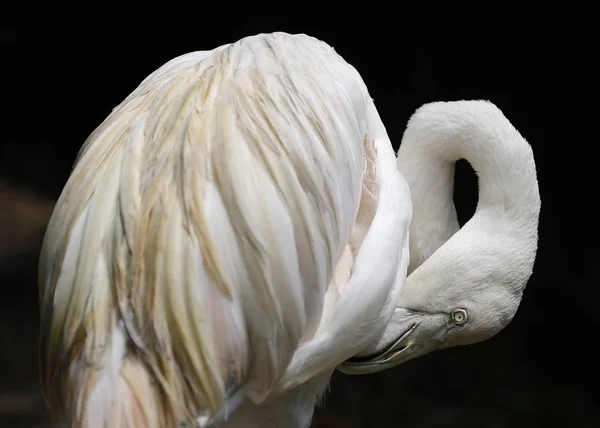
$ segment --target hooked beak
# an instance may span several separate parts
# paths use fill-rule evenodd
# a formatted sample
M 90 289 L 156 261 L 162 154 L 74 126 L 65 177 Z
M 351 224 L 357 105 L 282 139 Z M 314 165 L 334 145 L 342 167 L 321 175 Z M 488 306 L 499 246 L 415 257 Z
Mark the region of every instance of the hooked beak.
M 355 375 L 374 373 L 393 367 L 433 351 L 441 346 L 445 340 L 448 326 L 448 317 L 444 314 L 433 314 L 397 307 L 394 313 L 379 340 L 360 354 L 342 363 L 337 369 L 346 374 Z

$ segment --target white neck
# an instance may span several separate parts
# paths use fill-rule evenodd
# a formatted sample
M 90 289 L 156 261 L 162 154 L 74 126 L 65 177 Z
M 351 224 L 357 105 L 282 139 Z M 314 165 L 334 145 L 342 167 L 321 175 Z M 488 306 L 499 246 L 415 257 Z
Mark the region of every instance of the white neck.
M 495 224 L 502 224 L 503 229 L 514 235 L 520 231 L 527 233 L 537 228 L 540 200 L 537 183 L 535 165 L 531 148 L 527 142 L 493 104 L 483 101 L 433 102 L 420 108 L 409 121 L 398 154 L 398 165 L 409 185 L 413 207 L 413 218 L 410 228 L 410 273 L 420 265 L 455 233 L 460 230 L 453 201 L 454 174 L 455 162 L 460 159 L 466 159 L 474 169 L 479 179 L 479 199 L 474 218 L 486 217 Z

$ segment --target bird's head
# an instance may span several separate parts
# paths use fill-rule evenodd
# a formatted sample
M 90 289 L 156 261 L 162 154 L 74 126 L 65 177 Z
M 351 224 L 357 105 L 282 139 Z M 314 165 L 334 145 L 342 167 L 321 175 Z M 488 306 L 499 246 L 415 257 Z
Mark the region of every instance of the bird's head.
M 366 374 L 387 369 L 436 350 L 479 342 L 494 336 L 510 323 L 518 308 L 524 287 L 531 274 L 537 245 L 534 239 L 510 239 L 498 236 L 498 241 L 477 239 L 480 228 L 466 226 L 407 277 L 396 310 L 380 338 L 355 357 L 342 364 L 339 369 L 346 374 Z

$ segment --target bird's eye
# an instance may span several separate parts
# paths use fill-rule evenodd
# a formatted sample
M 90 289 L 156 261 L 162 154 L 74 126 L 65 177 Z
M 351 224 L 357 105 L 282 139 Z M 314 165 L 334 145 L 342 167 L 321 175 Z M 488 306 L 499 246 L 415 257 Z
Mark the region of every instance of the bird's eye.
M 457 309 L 453 311 L 451 315 L 452 321 L 455 325 L 462 325 L 466 323 L 468 319 L 468 316 L 466 310 L 462 309 Z

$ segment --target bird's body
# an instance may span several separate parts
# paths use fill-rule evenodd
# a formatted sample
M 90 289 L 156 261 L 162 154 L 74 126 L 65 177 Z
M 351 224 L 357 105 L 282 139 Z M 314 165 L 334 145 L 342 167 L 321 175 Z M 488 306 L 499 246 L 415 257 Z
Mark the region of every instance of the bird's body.
M 195 422 L 231 426 L 309 426 L 318 393 L 322 393 L 335 367 L 375 340 L 391 316 L 405 278 L 408 261 L 408 230 L 412 209 L 407 184 L 397 170 L 390 141 L 360 75 L 326 44 L 308 36 L 279 33 L 249 37 L 209 52 L 196 52 L 175 59 L 148 77 L 88 138 L 52 215 L 40 258 L 41 344 L 43 387 L 55 423 L 72 428 L 174 427 Z
M 409 123 L 396 160 L 387 134 L 360 75 L 326 44 L 308 36 L 277 33 L 250 37 L 208 52 L 191 53 L 173 60 L 147 78 L 91 135 L 81 151 L 48 226 L 40 262 L 42 384 L 53 418 L 59 426 L 73 428 L 173 428 L 181 424 L 232 427 L 309 427 L 315 403 L 336 368 L 356 374 L 382 370 L 437 349 L 484 340 L 504 328 L 514 316 L 535 260 L 540 202 L 532 149 L 494 104 L 478 101 L 428 104 L 417 111 Z M 454 161 L 467 158 L 480 176 L 480 200 L 474 217 L 460 231 L 452 201 Z

